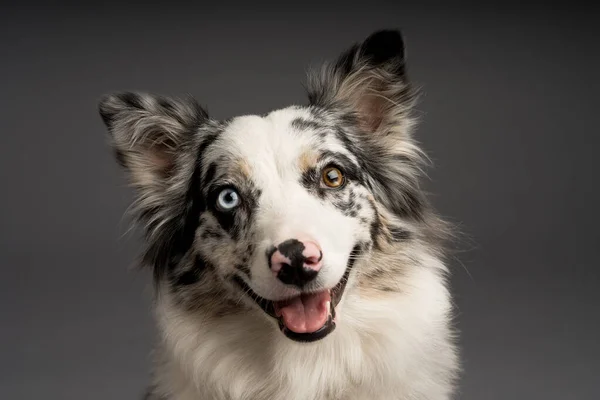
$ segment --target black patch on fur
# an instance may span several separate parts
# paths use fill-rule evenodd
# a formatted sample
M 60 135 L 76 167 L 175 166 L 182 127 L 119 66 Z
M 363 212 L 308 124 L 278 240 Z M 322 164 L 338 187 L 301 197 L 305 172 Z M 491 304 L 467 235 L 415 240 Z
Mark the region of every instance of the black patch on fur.
M 385 204 L 388 204 L 392 212 L 401 217 L 406 218 L 422 219 L 424 208 L 422 196 L 412 185 L 410 186 L 407 185 L 401 189 L 401 195 L 389 196 L 390 201 L 386 201 Z M 387 190 L 390 184 L 395 181 L 393 177 L 389 176 L 390 171 L 384 169 L 386 168 L 384 163 L 373 163 L 369 165 L 368 174 L 381 184 L 382 189 Z M 413 180 L 408 177 L 404 177 L 411 180 Z
M 177 277 L 171 281 L 173 286 L 175 287 L 188 286 L 197 283 L 200 279 L 198 272 L 195 268 L 191 270 L 187 271 Z
M 110 131 L 112 130 L 116 116 L 123 111 L 119 108 L 115 108 L 110 105 L 111 103 L 110 98 L 112 97 L 117 99 L 125 105 L 126 107 L 138 109 L 142 109 L 141 97 L 136 93 L 126 92 L 116 94 L 113 96 L 104 96 L 99 103 L 99 112 L 103 121 Z
M 354 218 L 358 216 L 358 212 L 362 209 L 362 205 L 358 201 L 359 197 L 353 187 L 349 187 L 350 190 L 341 192 L 344 196 L 336 196 L 332 201 L 333 205 L 341 211 L 345 215 Z
M 371 222 L 370 231 L 370 236 L 373 241 L 373 242 L 377 248 L 379 248 L 378 239 L 382 227 L 380 218 L 378 213 L 376 211 L 376 218 Z
M 338 126 L 334 131 L 336 138 L 341 141 L 345 148 L 352 154 L 356 157 L 361 167 L 366 163 L 363 156 L 363 150 L 361 146 L 350 138 L 342 127 Z M 346 114 L 344 119 L 349 119 L 352 121 L 345 121 L 344 124 L 346 126 L 353 126 L 359 122 L 349 114 Z
M 214 181 L 217 169 L 217 164 L 213 162 L 214 163 L 210 163 L 208 167 L 206 168 L 206 172 L 204 176 L 204 186 L 207 187 L 211 185 L 212 185 L 213 181 Z
M 180 215 L 173 219 L 165 230 L 164 238 L 151 246 L 145 256 L 145 260 L 154 266 L 154 275 L 156 282 L 167 272 L 175 268 L 182 258 L 192 246 L 194 239 L 196 230 L 199 224 L 200 214 L 206 209 L 206 205 L 201 194 L 201 161 L 206 150 L 218 137 L 218 133 L 214 133 L 207 136 L 202 142 L 198 149 L 195 166 L 194 170 L 190 179 L 188 189 L 185 196 L 185 205 Z
M 424 208 L 424 202 L 421 194 L 417 190 L 406 188 L 404 188 L 403 193 L 403 199 L 399 200 L 392 204 L 392 210 L 398 215 L 402 217 L 410 217 L 421 220 L 423 219 Z
M 251 277 L 251 272 L 249 267 L 245 264 L 236 264 L 235 267 L 235 269 L 246 275 L 250 280 Z
M 119 149 L 114 148 L 114 155 L 117 162 L 119 166 L 123 167 L 127 167 L 126 158 L 122 151 L 118 150 Z
M 370 204 L 374 214 L 374 218 L 371 222 L 370 231 L 370 239 L 378 249 L 379 248 L 378 239 L 380 235 L 383 225 L 378 211 L 376 205 L 373 201 L 369 199 Z
M 174 288 L 176 287 L 187 286 L 195 284 L 200 281 L 203 277 L 207 269 L 215 269 L 210 263 L 200 256 L 196 256 L 192 268 L 182 273 L 183 274 L 176 275 L 174 271 L 171 271 L 171 283 Z
M 411 232 L 400 227 L 393 227 L 389 229 L 392 239 L 393 240 L 397 242 L 401 242 L 409 240 L 412 237 Z
M 312 120 L 308 120 L 304 118 L 298 117 L 291 121 L 291 126 L 296 129 L 301 130 L 308 130 L 321 131 L 325 129 L 326 127 L 320 123 L 316 121 Z
M 357 207 L 356 198 L 353 191 L 350 191 L 345 199 L 344 198 L 334 199 L 333 203 L 344 215 L 349 216 L 352 214 L 357 215 L 356 205 Z
M 389 64 L 393 61 L 400 61 L 392 64 L 399 68 L 393 72 L 397 74 L 404 74 L 403 64 L 405 49 L 404 42 L 401 33 L 395 30 L 381 30 L 370 35 L 360 46 L 361 56 L 369 60 L 371 65 L 377 66 L 385 64 Z
M 126 92 L 128 93 L 123 93 L 119 95 L 119 98 L 128 106 L 132 108 L 143 109 L 144 107 L 141 101 L 141 97 L 137 94 L 132 92 Z
M 242 205 L 242 209 L 243 213 L 240 217 L 238 222 L 239 226 L 238 234 L 241 234 L 243 232 L 247 232 L 253 224 L 255 211 L 258 206 L 258 199 L 262 196 L 262 191 L 254 186 L 251 181 L 247 181 L 246 184 L 248 188 L 246 192 L 245 199 Z M 239 241 L 240 235 L 234 237 Z
M 168 115 L 172 118 L 181 122 L 181 120 L 172 102 L 171 102 L 167 99 L 163 97 L 158 97 L 157 100 L 159 105 L 162 109 L 163 112 Z
M 223 238 L 224 234 L 220 231 L 211 227 L 207 227 L 201 234 L 201 238 L 205 240 L 208 239 L 219 239 Z

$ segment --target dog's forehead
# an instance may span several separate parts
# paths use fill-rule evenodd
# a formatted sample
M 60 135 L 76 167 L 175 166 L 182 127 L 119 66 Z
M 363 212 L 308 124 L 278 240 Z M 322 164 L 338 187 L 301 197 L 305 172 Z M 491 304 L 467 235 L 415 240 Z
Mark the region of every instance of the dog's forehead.
M 233 119 L 223 133 L 223 144 L 228 147 L 233 155 L 251 162 L 255 161 L 280 158 L 292 160 L 307 147 L 315 144 L 315 134 L 308 132 L 298 132 L 293 128 L 292 121 L 299 117 L 300 111 L 293 109 L 286 109 L 273 112 L 265 116 L 242 116 Z
M 304 167 L 315 163 L 320 152 L 326 150 L 331 151 L 346 152 L 341 142 L 328 132 L 328 128 L 317 120 L 308 109 L 300 107 L 291 107 L 274 111 L 264 116 L 251 115 L 237 117 L 231 120 L 219 137 L 217 154 L 224 155 L 228 161 L 237 164 L 241 163 L 249 167 L 249 171 L 254 177 L 267 176 L 277 173 L 282 178 L 289 178 L 300 173 Z

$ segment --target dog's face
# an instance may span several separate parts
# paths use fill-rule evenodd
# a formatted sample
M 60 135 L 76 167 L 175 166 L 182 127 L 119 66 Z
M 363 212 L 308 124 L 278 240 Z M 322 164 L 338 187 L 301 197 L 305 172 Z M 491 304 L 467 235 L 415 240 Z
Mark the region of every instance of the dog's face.
M 130 173 L 132 183 L 138 190 L 136 213 L 146 228 L 148 245 L 145 262 L 153 266 L 156 280 L 193 302 L 208 290 L 234 302 L 241 298 L 277 321 L 280 328 L 291 340 L 315 341 L 334 331 L 336 320 L 336 310 L 357 260 L 381 249 L 383 242 L 405 240 L 410 233 L 402 226 L 402 221 L 417 221 L 422 217 L 423 203 L 416 181 L 419 153 L 408 134 L 412 123 L 409 113 L 415 97 L 405 76 L 403 39 L 396 31 L 380 31 L 343 53 L 336 63 L 325 68 L 309 82 L 309 106 L 282 109 L 263 116 L 243 116 L 222 122 L 212 120 L 194 100 L 178 100 L 145 94 L 123 93 L 105 97 L 99 106 L 119 161 Z

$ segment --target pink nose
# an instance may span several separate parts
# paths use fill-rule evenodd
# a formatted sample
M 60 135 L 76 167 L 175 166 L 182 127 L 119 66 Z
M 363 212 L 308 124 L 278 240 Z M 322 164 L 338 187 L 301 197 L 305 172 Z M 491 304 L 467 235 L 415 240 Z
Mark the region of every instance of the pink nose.
M 290 239 L 281 243 L 271 252 L 269 260 L 271 269 L 275 276 L 284 283 L 301 287 L 308 283 L 316 277 L 322 266 L 322 252 L 318 244 L 313 241 L 300 241 L 296 239 Z

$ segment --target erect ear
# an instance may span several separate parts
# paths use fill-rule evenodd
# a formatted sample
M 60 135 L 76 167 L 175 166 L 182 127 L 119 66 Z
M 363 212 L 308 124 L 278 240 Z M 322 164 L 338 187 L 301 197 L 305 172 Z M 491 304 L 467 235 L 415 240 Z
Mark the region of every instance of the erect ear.
M 129 173 L 130 181 L 136 190 L 136 199 L 133 209 L 135 216 L 143 222 L 149 246 L 145 255 L 145 261 L 153 265 L 157 274 L 168 265 L 176 254 L 187 251 L 193 238 L 193 227 L 187 225 L 188 221 L 197 222 L 197 216 L 190 215 L 197 211 L 197 206 L 193 204 L 194 185 L 198 185 L 198 150 L 206 137 L 202 127 L 208 123 L 207 113 L 192 99 L 182 100 L 140 93 L 124 92 L 103 97 L 98 107 L 102 118 L 108 129 L 111 144 L 119 162 Z
M 360 127 L 367 133 L 377 133 L 388 134 L 392 132 L 406 132 L 411 125 L 410 112 L 417 96 L 407 80 L 405 68 L 405 52 L 403 39 L 401 33 L 395 30 L 381 30 L 372 34 L 361 43 L 356 44 L 341 54 L 335 63 L 325 65 L 319 73 L 309 76 L 308 88 L 309 100 L 314 105 L 326 107 L 334 105 L 349 108 L 357 117 Z
M 382 30 L 369 35 L 362 43 L 356 44 L 341 54 L 336 62 L 324 66 L 320 72 L 309 77 L 308 88 L 309 100 L 313 106 L 343 112 L 350 116 L 350 121 L 344 119 L 344 123 L 350 123 L 349 129 L 358 127 L 358 135 L 348 134 L 347 139 L 357 151 L 358 157 L 368 174 L 369 185 L 376 199 L 399 217 L 422 218 L 426 201 L 419 188 L 418 179 L 423 155 L 410 136 L 414 121 L 411 114 L 417 96 L 406 75 L 404 42 L 400 31 Z

